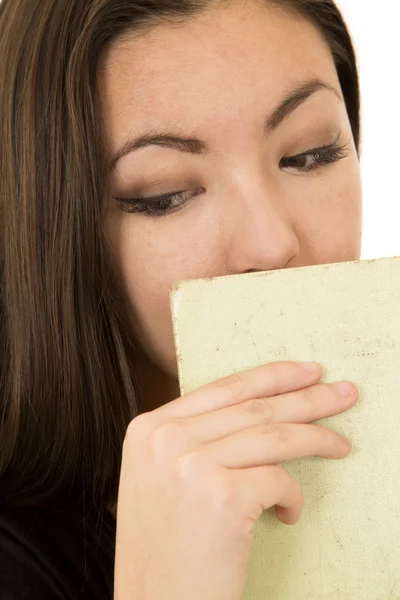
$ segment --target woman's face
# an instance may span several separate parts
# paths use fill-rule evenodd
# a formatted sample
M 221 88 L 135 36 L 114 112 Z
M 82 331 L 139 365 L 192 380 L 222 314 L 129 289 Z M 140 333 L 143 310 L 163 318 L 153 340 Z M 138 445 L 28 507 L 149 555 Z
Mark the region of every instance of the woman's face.
M 111 195 L 106 220 L 106 234 L 132 310 L 132 321 L 139 341 L 150 360 L 168 374 L 177 375 L 169 302 L 169 288 L 175 281 L 360 259 L 361 235 L 361 193 L 359 163 L 343 98 L 329 47 L 317 29 L 306 20 L 274 6 L 253 1 L 210 9 L 180 24 L 158 25 L 145 33 L 128 37 L 109 49 L 101 65 L 100 82 L 106 130 L 112 155 L 119 158 L 110 170 Z

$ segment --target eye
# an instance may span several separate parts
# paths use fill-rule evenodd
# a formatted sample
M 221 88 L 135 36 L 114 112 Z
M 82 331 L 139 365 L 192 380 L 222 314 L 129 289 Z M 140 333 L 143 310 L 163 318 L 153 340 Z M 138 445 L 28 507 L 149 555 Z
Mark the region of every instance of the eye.
M 160 217 L 180 210 L 189 204 L 191 200 L 205 191 L 203 187 L 193 190 L 187 190 L 166 194 L 143 198 L 123 198 L 115 197 L 114 199 L 118 202 L 118 206 L 125 212 L 132 214 L 142 214 L 146 216 Z
M 279 166 L 283 169 L 294 170 L 298 172 L 308 172 L 316 170 L 322 167 L 336 162 L 348 156 L 351 152 L 350 144 L 347 144 L 340 146 L 335 143 L 332 144 L 312 149 L 297 155 L 281 159 Z

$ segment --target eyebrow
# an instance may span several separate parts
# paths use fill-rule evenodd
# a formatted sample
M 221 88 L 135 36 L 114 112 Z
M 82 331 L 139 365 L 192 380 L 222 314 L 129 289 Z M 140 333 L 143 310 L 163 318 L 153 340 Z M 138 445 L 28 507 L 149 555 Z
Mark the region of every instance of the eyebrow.
M 209 150 L 209 146 L 204 142 L 197 139 L 187 138 L 172 134 L 171 132 L 151 132 L 134 139 L 128 139 L 114 155 L 110 162 L 110 170 L 112 171 L 120 160 L 128 154 L 137 150 L 150 146 L 157 146 L 197 155 L 206 154 Z M 294 87 L 279 104 L 272 114 L 267 118 L 265 126 L 265 134 L 270 133 L 276 129 L 281 123 L 310 97 L 317 92 L 321 90 L 327 90 L 333 93 L 341 100 L 344 100 L 336 88 L 318 79 L 312 79 Z

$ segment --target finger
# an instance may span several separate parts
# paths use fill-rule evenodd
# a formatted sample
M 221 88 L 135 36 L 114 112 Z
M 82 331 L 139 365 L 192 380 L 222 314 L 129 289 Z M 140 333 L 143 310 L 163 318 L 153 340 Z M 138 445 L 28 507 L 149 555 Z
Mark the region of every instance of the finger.
M 250 507 L 251 512 L 248 516 L 255 521 L 261 516 L 262 511 L 275 506 L 277 517 L 284 523 L 288 525 L 298 523 L 304 506 L 304 500 L 303 493 L 300 487 L 287 470 L 280 466 L 258 467 L 238 470 L 231 473 L 236 480 L 239 499 L 245 507 Z
M 275 464 L 308 456 L 318 456 L 331 459 L 342 458 L 348 455 L 351 449 L 350 442 L 343 436 L 325 427 L 318 425 L 277 423 L 258 426 L 246 429 L 222 439 L 210 443 L 204 446 L 202 452 L 219 465 L 230 468 L 249 468 L 258 466 Z
M 337 415 L 349 409 L 358 400 L 358 391 L 355 385 L 350 382 L 344 381 L 331 384 L 318 384 L 302 390 L 285 394 L 265 400 L 270 404 L 270 422 L 275 423 L 281 422 L 292 423 L 307 423 L 331 416 Z M 242 407 L 249 412 L 254 412 L 257 408 L 254 401 L 249 401 Z
M 318 382 L 322 375 L 321 366 L 314 362 L 314 371 L 306 370 L 300 363 L 290 362 L 277 362 L 261 366 L 234 374 L 201 387 L 169 403 L 157 410 L 165 412 L 172 417 L 190 417 L 216 410 L 255 398 L 269 397 L 307 387 Z
M 290 423 L 309 423 L 330 416 L 339 414 L 349 409 L 356 401 L 358 397 L 357 388 L 349 383 L 350 396 L 342 395 L 344 390 L 340 383 L 338 388 L 335 384 L 319 384 L 298 391 L 269 398 L 253 399 L 208 413 L 190 418 L 186 421 L 191 430 L 192 438 L 204 442 L 211 442 L 233 434 L 248 428 L 263 424 L 283 422 Z

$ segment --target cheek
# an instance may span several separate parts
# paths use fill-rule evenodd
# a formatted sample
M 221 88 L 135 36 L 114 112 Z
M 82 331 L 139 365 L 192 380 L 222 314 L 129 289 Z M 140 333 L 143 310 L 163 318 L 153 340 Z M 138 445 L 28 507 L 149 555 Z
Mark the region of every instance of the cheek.
M 353 177 L 339 189 L 335 200 L 332 195 L 328 202 L 331 206 L 332 217 L 330 221 L 331 225 L 326 222 L 326 229 L 327 241 L 332 254 L 337 253 L 338 257 L 334 259 L 337 262 L 349 260 L 359 260 L 361 252 L 362 214 L 362 196 L 360 179 L 357 177 Z
M 331 186 L 322 183 L 321 188 L 316 188 L 307 202 L 301 204 L 304 208 L 296 214 L 293 220 L 297 234 L 301 241 L 302 254 L 307 256 L 306 260 L 307 264 L 318 264 L 357 260 L 360 258 L 361 250 L 362 210 L 362 196 L 358 162 L 351 169 L 347 169 Z
M 219 272 L 222 264 L 222 257 L 217 243 L 218 235 L 211 223 L 197 222 L 188 230 L 187 219 L 182 219 L 186 227 L 180 227 L 174 216 L 167 217 L 162 221 L 130 220 L 129 214 L 116 237 L 119 241 L 118 256 L 118 270 L 132 310 L 132 321 L 137 338 L 146 354 L 163 370 L 176 376 L 176 363 L 169 298 L 169 288 L 178 281 L 210 276 Z

